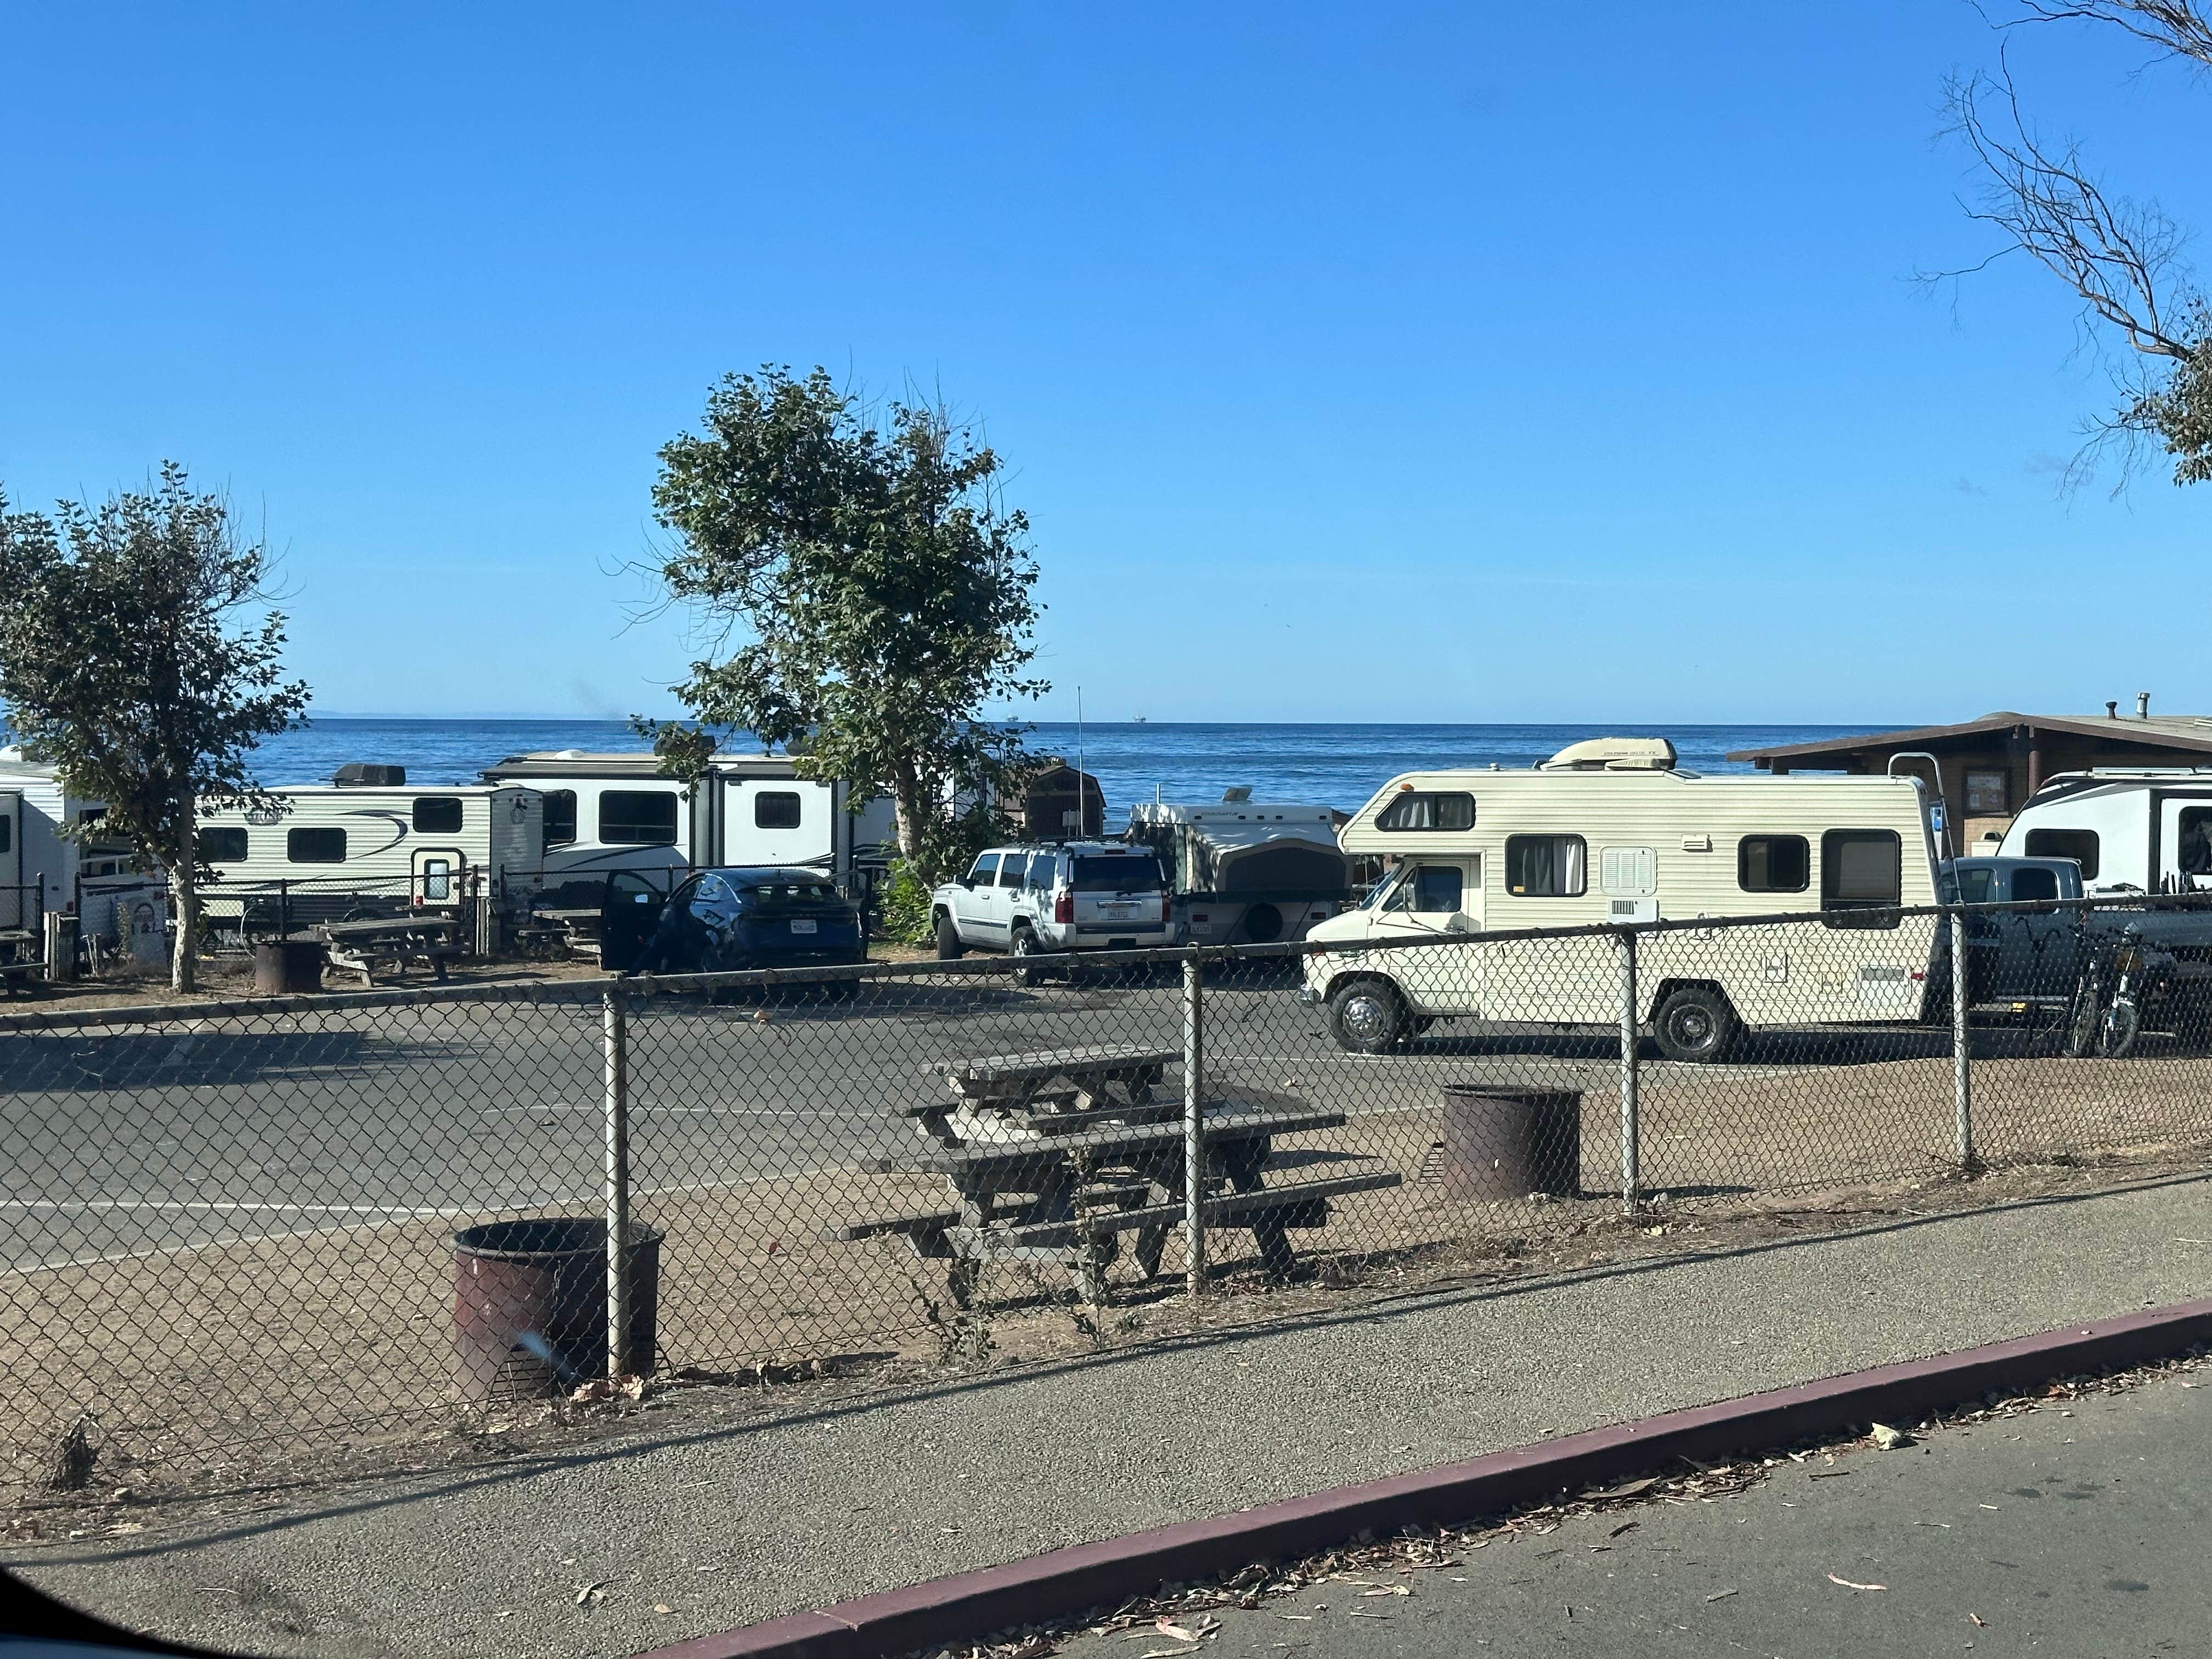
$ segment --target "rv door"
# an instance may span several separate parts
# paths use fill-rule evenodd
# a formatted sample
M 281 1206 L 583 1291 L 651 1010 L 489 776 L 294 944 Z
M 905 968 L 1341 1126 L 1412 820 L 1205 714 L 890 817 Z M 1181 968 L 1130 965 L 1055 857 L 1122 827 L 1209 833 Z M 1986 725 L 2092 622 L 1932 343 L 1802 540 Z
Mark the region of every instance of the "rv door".
M 463 894 L 463 873 L 466 868 L 465 854 L 457 848 L 425 848 L 415 850 L 411 856 L 413 902 L 419 906 L 444 906 L 461 903 Z
M 2157 858 L 2152 874 L 2154 890 L 2183 892 L 2212 890 L 2212 793 L 2169 792 L 2161 790 L 2154 793 Z
M 605 883 L 601 916 L 601 967 L 609 971 L 623 972 L 635 966 L 657 925 L 665 899 L 643 871 L 618 869 L 611 872 Z
M 19 929 L 25 926 L 27 912 L 22 883 L 21 801 L 19 794 L 0 794 L 0 929 Z

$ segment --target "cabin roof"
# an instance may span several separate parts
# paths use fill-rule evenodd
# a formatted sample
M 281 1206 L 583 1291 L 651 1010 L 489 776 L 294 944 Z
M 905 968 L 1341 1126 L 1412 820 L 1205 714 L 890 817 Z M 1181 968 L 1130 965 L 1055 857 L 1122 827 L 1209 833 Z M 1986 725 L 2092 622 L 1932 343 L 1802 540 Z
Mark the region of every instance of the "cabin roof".
M 2000 709 L 1965 722 L 1836 738 L 1730 752 L 1728 760 L 1764 765 L 1776 759 L 1813 763 L 1824 759 L 1841 763 L 1846 757 L 1869 750 L 1896 750 L 1991 736 L 2024 727 L 2104 740 L 2118 744 L 2169 750 L 2192 754 L 2212 754 L 2212 717 L 2179 715 L 2039 715 Z

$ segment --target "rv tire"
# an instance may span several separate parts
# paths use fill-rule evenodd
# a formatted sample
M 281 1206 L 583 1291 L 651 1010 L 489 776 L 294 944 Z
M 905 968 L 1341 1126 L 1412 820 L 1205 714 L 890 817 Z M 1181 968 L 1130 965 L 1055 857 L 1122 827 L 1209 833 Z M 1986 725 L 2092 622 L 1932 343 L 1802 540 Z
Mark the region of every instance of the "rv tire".
M 1407 1031 L 1409 1024 L 1404 1000 L 1387 981 L 1373 977 L 1362 977 L 1342 982 L 1331 992 L 1327 1004 L 1328 1031 L 1349 1052 L 1377 1054 L 1390 1051 Z
M 1726 1059 L 1741 1035 L 1741 1021 L 1723 993 L 1715 987 L 1692 985 L 1677 988 L 1662 1001 L 1654 1017 L 1654 1037 L 1662 1054 L 1668 1061 L 1716 1063 Z
M 963 947 L 958 935 L 957 927 L 948 915 L 939 911 L 935 920 L 934 929 L 936 957 L 939 960 L 957 960 L 963 955 Z

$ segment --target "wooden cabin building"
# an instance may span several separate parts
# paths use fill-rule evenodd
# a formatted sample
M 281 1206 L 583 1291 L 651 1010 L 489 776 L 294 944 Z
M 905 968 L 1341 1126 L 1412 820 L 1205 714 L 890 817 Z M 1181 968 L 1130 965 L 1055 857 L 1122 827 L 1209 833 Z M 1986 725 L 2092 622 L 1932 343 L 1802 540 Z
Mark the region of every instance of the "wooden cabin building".
M 1732 752 L 1727 757 L 1779 775 L 1811 770 L 1876 775 L 1890 770 L 1893 757 L 1932 756 L 1953 821 L 1953 848 L 1966 852 L 1990 831 L 2000 832 L 2044 782 L 2061 774 L 2103 768 L 2167 767 L 2212 769 L 2212 718 L 2150 714 L 2148 694 L 2140 694 L 2134 714 L 2123 715 L 2117 702 L 2107 703 L 2103 715 L 2039 715 L 1999 710 L 1968 721 Z M 1928 760 L 1900 761 L 1895 769 L 1929 778 Z

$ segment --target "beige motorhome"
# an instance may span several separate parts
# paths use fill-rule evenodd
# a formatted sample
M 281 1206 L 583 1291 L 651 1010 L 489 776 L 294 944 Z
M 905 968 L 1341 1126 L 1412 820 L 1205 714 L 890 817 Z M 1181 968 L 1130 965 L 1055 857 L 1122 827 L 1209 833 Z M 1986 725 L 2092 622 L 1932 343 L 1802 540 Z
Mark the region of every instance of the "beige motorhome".
M 1520 929 L 1818 911 L 1825 922 L 1775 929 L 1689 929 L 1644 935 L 1638 949 L 1638 1000 L 1663 1054 L 1676 1060 L 1721 1060 L 1747 1027 L 1915 1020 L 1921 1016 L 1936 920 L 1883 912 L 1936 902 L 1936 854 L 1921 783 L 1908 777 L 1705 776 L 1676 769 L 1672 744 L 1652 739 L 1600 739 L 1572 745 L 1535 769 L 1428 771 L 1393 778 L 1340 832 L 1346 855 L 1382 856 L 1393 866 L 1361 907 L 1314 927 L 1311 942 L 1371 948 L 1309 957 L 1301 1000 L 1326 1008 L 1332 1035 L 1354 1052 L 1382 1053 L 1439 1018 L 1618 1025 L 1620 976 L 1609 939 L 1522 943 L 1491 939 L 1394 951 L 1389 944 Z

